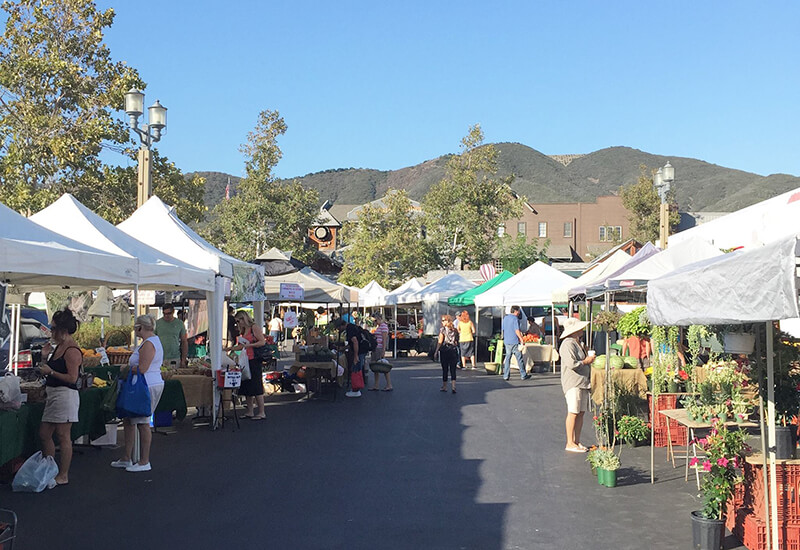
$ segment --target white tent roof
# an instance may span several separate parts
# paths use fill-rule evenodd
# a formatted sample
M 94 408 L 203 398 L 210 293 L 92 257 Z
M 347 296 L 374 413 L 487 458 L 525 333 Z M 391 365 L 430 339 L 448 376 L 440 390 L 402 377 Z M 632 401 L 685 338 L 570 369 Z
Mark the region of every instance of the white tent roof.
M 632 256 L 626 252 L 618 250 L 601 262 L 594 265 L 579 277 L 566 285 L 558 289 L 552 293 L 552 299 L 553 303 L 562 303 L 567 302 L 570 297 L 586 293 L 586 286 L 603 281 L 630 260 Z
M 396 305 L 402 303 L 409 303 L 404 301 L 400 302 L 406 294 L 411 294 L 421 289 L 425 286 L 418 278 L 411 278 L 400 286 L 392 291 L 389 292 L 384 296 L 378 299 L 378 305 Z
M 710 258 L 718 257 L 723 254 L 717 247 L 699 239 L 693 239 L 678 244 L 651 256 L 632 268 L 608 280 L 607 287 L 611 289 L 642 287 L 646 285 L 648 281 L 671 272 L 679 268 L 692 263 Z
M 542 262 L 536 262 L 519 273 L 487 291 L 475 297 L 475 306 L 480 307 L 507 306 L 513 305 L 528 306 L 552 305 L 552 294 L 554 290 L 574 284 L 575 279 L 564 273 Z
M 102 285 L 113 285 L 131 286 L 136 283 L 138 276 L 138 262 L 130 257 L 111 254 L 60 235 L 33 222 L 0 203 L 0 279 L 18 286 L 46 288 L 67 286 L 74 287 L 96 287 Z
M 245 266 L 255 266 L 232 257 L 219 250 L 206 241 L 179 219 L 173 208 L 164 204 L 157 196 L 153 196 L 127 219 L 121 223 L 117 227 L 131 236 L 168 255 L 197 268 L 209 269 L 222 276 L 233 278 L 233 264 Z
M 358 291 L 358 303 L 360 307 L 374 307 L 380 305 L 380 299 L 386 296 L 390 292 L 383 288 L 380 284 L 373 280 Z
M 470 281 L 469 281 L 457 273 L 450 273 L 442 277 L 436 281 L 418 290 L 406 293 L 398 297 L 398 304 L 407 304 L 434 301 L 433 302 L 445 301 L 449 298 L 478 286 Z
M 349 303 L 351 299 L 351 291 L 343 285 L 334 282 L 318 273 L 309 267 L 305 267 L 298 271 L 281 275 L 265 277 L 265 292 L 270 302 L 280 302 L 280 283 L 294 283 L 303 285 L 304 291 L 304 302 L 313 302 L 321 304 L 330 304 Z
M 741 246 L 748 247 L 764 244 L 795 234 L 800 230 L 800 187 L 793 190 L 726 215 L 669 237 L 669 245 L 678 244 L 690 239 L 702 239 L 722 249 L 736 248 Z
M 147 245 L 125 233 L 90 210 L 69 194 L 65 194 L 55 202 L 30 218 L 35 223 L 87 245 L 93 246 L 106 252 L 138 260 L 139 288 L 153 288 L 162 289 L 178 287 L 187 289 L 214 290 L 213 271 L 196 269 Z
M 797 238 L 793 237 L 766 246 L 738 251 L 690 264 L 649 282 L 647 296 L 648 314 L 652 322 L 659 325 L 720 324 L 737 324 L 745 322 L 761 322 L 794 318 L 799 316 L 797 285 L 797 257 L 800 251 Z

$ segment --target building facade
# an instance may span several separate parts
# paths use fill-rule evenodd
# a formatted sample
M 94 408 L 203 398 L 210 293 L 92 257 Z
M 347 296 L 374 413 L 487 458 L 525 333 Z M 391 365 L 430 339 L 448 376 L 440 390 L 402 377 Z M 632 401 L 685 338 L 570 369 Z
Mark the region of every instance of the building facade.
M 570 203 L 536 204 L 524 209 L 522 218 L 507 220 L 498 230 L 513 237 L 523 233 L 529 243 L 538 238 L 540 245 L 549 239 L 550 243 L 547 252 L 548 256 L 555 261 L 588 261 L 630 238 L 628 217 L 629 213 L 618 196 L 601 196 L 593 203 Z

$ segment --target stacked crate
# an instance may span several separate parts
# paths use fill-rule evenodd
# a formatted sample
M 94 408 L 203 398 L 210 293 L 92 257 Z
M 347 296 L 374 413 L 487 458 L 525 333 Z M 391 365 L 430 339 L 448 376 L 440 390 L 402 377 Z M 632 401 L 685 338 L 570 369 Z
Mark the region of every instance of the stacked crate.
M 673 445 L 685 446 L 687 437 L 687 428 L 683 426 L 673 419 L 669 419 L 665 416 L 658 413 L 658 411 L 678 408 L 677 403 L 678 394 L 659 394 L 656 403 L 655 419 L 651 418 L 654 428 L 654 446 L 659 447 L 664 447 L 668 446 L 668 437 Z M 648 394 L 648 415 L 652 410 L 652 394 Z

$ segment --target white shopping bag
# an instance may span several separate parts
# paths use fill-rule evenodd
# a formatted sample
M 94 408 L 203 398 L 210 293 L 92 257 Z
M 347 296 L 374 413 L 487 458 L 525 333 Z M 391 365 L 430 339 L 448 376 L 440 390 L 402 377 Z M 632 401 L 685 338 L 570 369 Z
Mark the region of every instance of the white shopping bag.
M 15 476 L 12 483 L 12 490 L 15 492 L 41 492 L 53 481 L 58 472 L 58 466 L 52 456 L 44 457 L 41 451 L 36 451 L 21 467 Z

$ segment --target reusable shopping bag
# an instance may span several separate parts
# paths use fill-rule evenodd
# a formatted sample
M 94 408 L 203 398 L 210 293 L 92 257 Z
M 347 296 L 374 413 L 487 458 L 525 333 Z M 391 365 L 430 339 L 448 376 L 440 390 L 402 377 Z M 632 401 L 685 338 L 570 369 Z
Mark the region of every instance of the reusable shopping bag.
M 53 481 L 58 472 L 58 466 L 52 456 L 44 457 L 41 451 L 38 451 L 25 461 L 16 474 L 12 482 L 12 490 L 15 492 L 42 492 L 52 480 Z
M 117 414 L 119 418 L 151 416 L 151 403 L 150 392 L 144 375 L 140 374 L 137 367 L 137 373 L 131 368 L 126 379 L 122 381 L 119 392 L 116 404 Z
M 358 391 L 364 388 L 365 385 L 364 382 L 363 374 L 361 370 L 351 373 L 351 386 L 353 391 Z
M 242 380 L 247 380 L 251 379 L 251 371 L 249 365 L 249 360 L 246 351 L 242 350 L 238 356 L 237 363 L 241 371 L 242 375 Z

